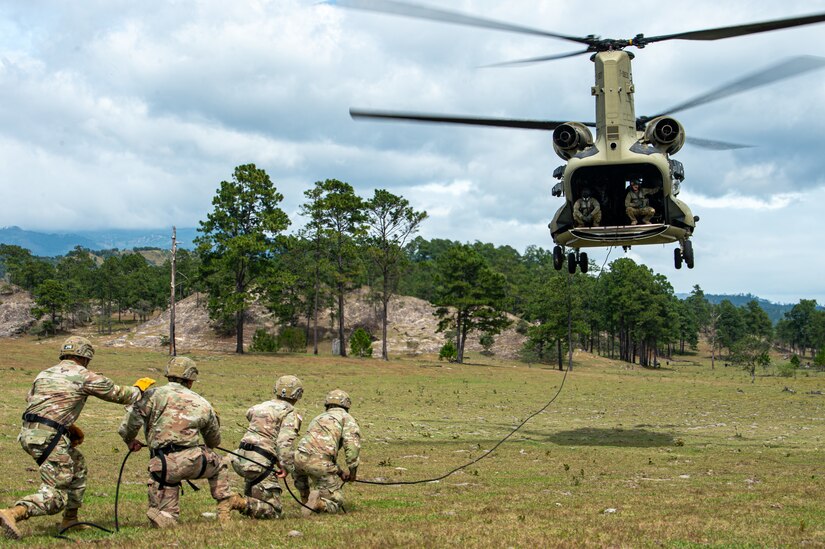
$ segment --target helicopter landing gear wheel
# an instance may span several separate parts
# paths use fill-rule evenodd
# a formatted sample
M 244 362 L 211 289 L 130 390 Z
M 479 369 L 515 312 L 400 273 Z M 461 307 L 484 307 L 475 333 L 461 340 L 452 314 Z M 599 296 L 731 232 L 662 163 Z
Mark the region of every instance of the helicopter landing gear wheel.
M 682 268 L 682 250 L 678 247 L 674 249 L 674 265 L 677 270 Z
M 686 240 L 683 244 L 682 255 L 684 259 L 686 266 L 690 269 L 694 269 L 694 257 L 692 245 L 692 241 Z
M 553 254 L 553 266 L 557 271 L 562 269 L 564 261 L 564 252 L 560 246 L 556 245 L 553 249 L 552 256 Z
M 577 259 L 576 254 L 571 252 L 567 255 L 568 272 L 573 275 L 576 271 L 577 263 Z
M 588 254 L 583 252 L 579 254 L 579 268 L 582 273 L 587 273 L 589 265 L 588 260 Z

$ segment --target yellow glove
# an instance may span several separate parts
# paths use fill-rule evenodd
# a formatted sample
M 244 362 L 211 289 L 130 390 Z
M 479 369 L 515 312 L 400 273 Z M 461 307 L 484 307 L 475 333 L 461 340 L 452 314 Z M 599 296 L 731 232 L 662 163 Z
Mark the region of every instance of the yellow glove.
M 137 387 L 143 392 L 150 388 L 151 386 L 155 384 L 156 380 L 148 377 L 138 379 L 133 386 Z
M 84 440 L 85 436 L 83 431 L 76 424 L 72 424 L 67 427 L 70 442 L 70 446 L 73 448 L 80 445 Z

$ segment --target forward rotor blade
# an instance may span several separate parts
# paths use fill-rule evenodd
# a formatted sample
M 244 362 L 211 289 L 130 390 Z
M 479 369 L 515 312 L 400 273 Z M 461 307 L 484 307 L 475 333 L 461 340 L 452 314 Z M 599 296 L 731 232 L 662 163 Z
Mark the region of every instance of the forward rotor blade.
M 591 41 L 585 37 L 575 37 L 488 19 L 467 15 L 461 13 L 392 0 L 330 0 L 328 4 L 347 8 L 368 11 L 461 25 L 556 38 L 590 45 Z
M 547 121 L 516 119 L 482 118 L 477 117 L 415 113 L 409 113 L 386 111 L 371 111 L 355 109 L 350 109 L 350 114 L 353 119 L 363 118 L 389 120 L 397 120 L 428 123 L 451 124 L 498 127 L 551 131 L 565 122 L 559 121 Z
M 815 14 L 813 15 L 805 16 L 732 26 L 679 33 L 650 37 L 644 37 L 641 41 L 642 45 L 654 42 L 677 39 L 682 40 L 697 40 L 708 41 L 758 33 L 817 23 L 825 21 L 825 14 Z
M 747 148 L 751 148 L 752 145 L 739 144 L 721 141 L 692 137 L 686 137 L 686 142 L 690 145 L 713 150 L 733 150 Z
M 553 60 L 556 60 L 591 53 L 590 48 L 585 50 L 547 56 L 545 56 L 497 63 L 481 66 L 481 68 L 507 67 L 514 66 L 519 66 Z
M 786 59 L 774 65 L 762 69 L 735 81 L 671 108 L 662 113 L 648 118 L 672 114 L 727 97 L 736 94 L 792 77 L 810 71 L 821 69 L 825 66 L 825 58 L 814 56 L 799 56 Z

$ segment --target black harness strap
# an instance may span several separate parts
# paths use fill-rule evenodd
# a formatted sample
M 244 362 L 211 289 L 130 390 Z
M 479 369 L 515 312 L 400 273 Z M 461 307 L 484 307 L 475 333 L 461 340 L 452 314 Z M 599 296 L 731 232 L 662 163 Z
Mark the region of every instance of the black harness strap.
M 272 453 L 257 445 L 245 442 L 241 442 L 239 446 L 239 450 L 251 451 L 259 454 L 268 459 L 271 465 L 277 467 L 279 463 L 277 457 Z M 247 487 L 248 490 L 262 481 L 274 471 L 274 470 L 265 468 L 265 470 L 258 476 L 251 480 Z
M 24 413 L 22 417 L 23 421 L 31 423 L 39 423 L 55 429 L 56 433 L 52 437 L 40 457 L 36 461 L 37 465 L 41 466 L 48 458 L 60 440 L 61 436 L 68 435 L 68 431 L 67 427 L 53 420 L 34 414 L 28 413 Z
M 161 462 L 161 469 L 160 473 L 154 472 L 149 473 L 155 481 L 159 483 L 160 490 L 167 486 L 174 487 L 180 487 L 182 482 L 172 483 L 167 483 L 167 464 L 166 455 L 191 449 L 197 447 L 193 446 L 181 446 L 174 444 L 170 444 L 150 451 L 150 456 L 159 458 Z M 207 463 L 204 455 L 201 456 L 202 461 L 201 470 L 196 478 L 199 478 L 204 473 Z M 200 489 L 187 479 L 186 481 L 193 490 L 197 491 Z

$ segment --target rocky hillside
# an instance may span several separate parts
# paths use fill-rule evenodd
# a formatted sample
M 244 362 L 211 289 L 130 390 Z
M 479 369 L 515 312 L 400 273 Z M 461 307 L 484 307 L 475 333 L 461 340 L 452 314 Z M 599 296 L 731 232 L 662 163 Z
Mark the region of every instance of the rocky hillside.
M 31 315 L 31 310 L 34 305 L 34 301 L 29 293 L 16 286 L 6 283 L 0 282 L 0 337 L 9 337 L 19 335 L 26 332 L 35 322 L 35 318 Z
M 436 332 L 438 321 L 434 315 L 435 307 L 423 300 L 407 296 L 396 296 L 391 300 L 388 329 L 388 346 L 390 355 L 412 355 L 436 353 L 445 342 L 443 334 Z M 176 305 L 176 338 L 178 351 L 184 354 L 188 350 L 208 350 L 233 351 L 235 347 L 235 336 L 220 337 L 208 317 L 203 294 L 190 296 Z M 362 289 L 350 293 L 347 297 L 345 307 L 345 324 L 348 334 L 358 326 L 368 330 L 377 341 L 373 346 L 377 352 L 380 348 L 380 303 L 370 299 L 368 290 Z M 113 346 L 161 347 L 161 339 L 169 334 L 169 311 L 139 326 L 128 334 L 110 340 L 107 344 Z M 263 307 L 255 304 L 248 313 L 244 339 L 248 347 L 256 329 L 264 328 L 275 334 L 278 329 L 277 324 Z M 497 337 L 493 350 L 496 355 L 505 358 L 515 358 L 525 338 L 514 330 L 515 322 L 513 326 Z M 330 351 L 332 339 L 336 334 L 331 311 L 324 311 L 319 320 L 325 353 Z M 471 351 L 479 351 L 483 348 L 478 343 L 478 334 L 471 334 L 466 347 Z

